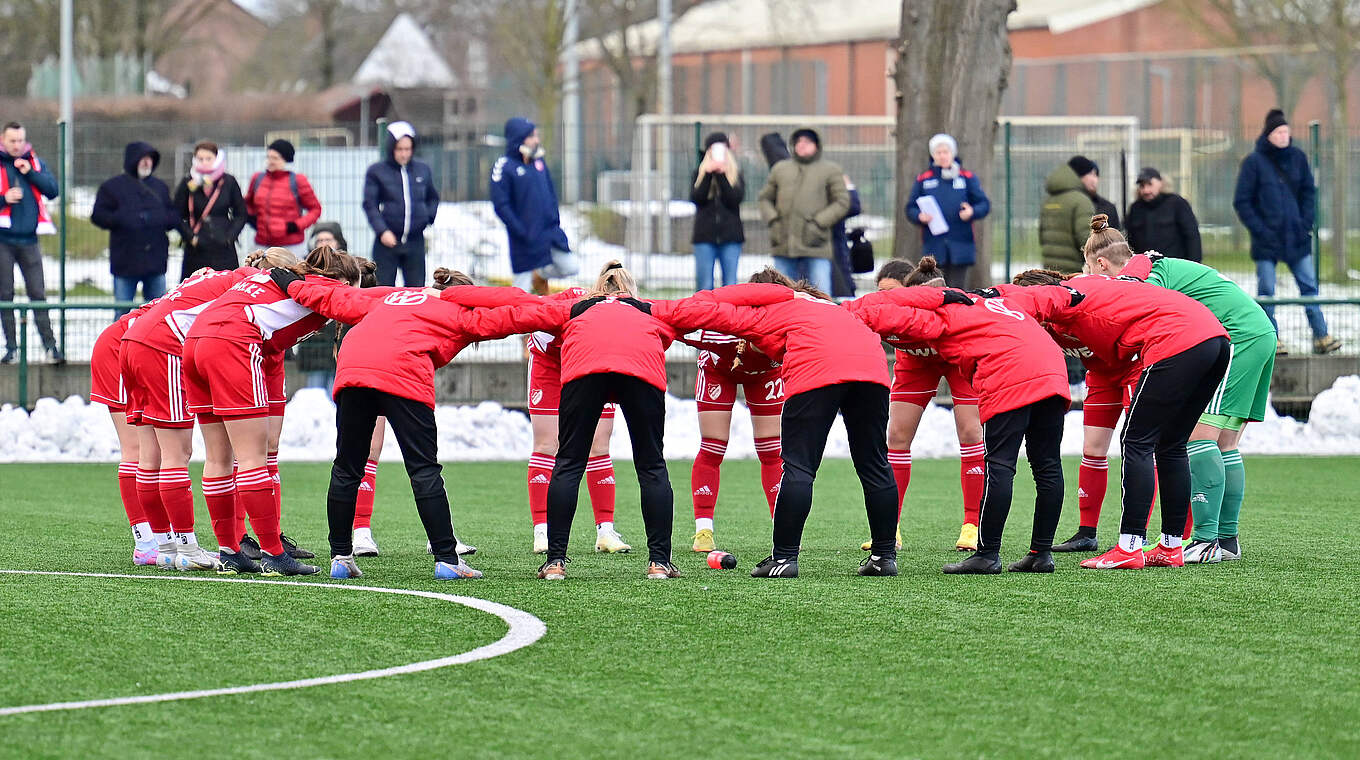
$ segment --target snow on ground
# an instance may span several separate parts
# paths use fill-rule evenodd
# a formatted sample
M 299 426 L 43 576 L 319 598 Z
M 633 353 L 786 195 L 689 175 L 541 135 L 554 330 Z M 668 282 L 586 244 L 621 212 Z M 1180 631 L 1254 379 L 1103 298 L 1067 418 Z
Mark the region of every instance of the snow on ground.
M 118 442 L 106 408 L 74 396 L 62 401 L 50 398 L 40 399 L 31 414 L 7 404 L 0 408 L 0 462 L 117 462 Z M 1248 426 L 1241 448 L 1245 454 L 1360 455 L 1360 375 L 1341 378 L 1316 398 L 1307 424 L 1268 411 L 1268 420 Z M 441 406 L 436 410 L 440 458 L 444 461 L 527 460 L 533 437 L 527 416 L 489 401 L 473 406 Z M 334 455 L 334 407 L 323 389 L 310 388 L 298 391 L 288 406 L 279 455 L 283 461 L 330 461 Z M 670 459 L 692 459 L 698 451 L 699 439 L 695 402 L 667 396 L 665 454 Z M 912 450 L 915 459 L 957 457 L 958 447 L 951 412 L 932 404 L 925 412 Z M 728 457 L 754 459 L 749 413 L 740 403 L 735 410 Z M 1081 412 L 1071 412 L 1066 419 L 1062 453 L 1079 456 L 1082 442 Z M 849 458 L 845 429 L 838 418 L 827 442 L 827 458 Z M 625 426 L 619 418 L 611 444 L 611 454 L 620 459 L 632 458 Z M 400 453 L 392 436 L 387 436 L 383 452 L 384 461 L 400 461 Z M 195 459 L 202 460 L 202 439 L 195 431 Z

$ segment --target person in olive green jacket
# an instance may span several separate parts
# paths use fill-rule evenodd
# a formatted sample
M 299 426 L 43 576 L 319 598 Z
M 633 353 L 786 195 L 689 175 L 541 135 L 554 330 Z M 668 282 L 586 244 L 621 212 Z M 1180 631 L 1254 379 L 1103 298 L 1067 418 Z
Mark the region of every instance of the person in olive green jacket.
M 1047 196 L 1041 208 L 1039 219 L 1039 235 L 1042 248 L 1043 268 L 1064 273 L 1081 272 L 1084 264 L 1083 247 L 1089 235 L 1091 218 L 1094 213 L 1094 206 L 1080 179 L 1070 166 L 1065 163 L 1055 168 L 1047 177 L 1045 188 Z
M 795 280 L 804 279 L 828 294 L 832 289 L 832 227 L 845 217 L 850 207 L 850 198 L 841 167 L 823 158 L 819 135 L 813 129 L 799 129 L 792 133 L 792 157 L 776 163 L 759 195 L 759 206 L 762 218 L 769 226 L 771 247 L 777 270 Z

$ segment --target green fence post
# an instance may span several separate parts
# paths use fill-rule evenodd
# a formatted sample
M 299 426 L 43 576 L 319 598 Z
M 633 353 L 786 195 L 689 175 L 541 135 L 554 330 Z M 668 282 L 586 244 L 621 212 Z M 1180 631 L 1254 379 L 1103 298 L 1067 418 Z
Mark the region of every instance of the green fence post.
M 377 132 L 375 141 L 378 153 L 378 160 L 380 161 L 386 158 L 383 142 L 389 120 L 385 117 L 376 120 Z
M 693 125 L 694 129 L 694 142 L 696 154 L 701 154 L 703 149 L 702 144 L 702 126 L 701 122 L 696 120 Z
M 1319 206 L 1319 194 L 1315 192 L 1313 206 L 1312 247 L 1315 281 L 1321 284 L 1320 273 L 1320 248 L 1318 212 Z M 1313 174 L 1316 176 L 1320 167 L 1320 123 L 1317 119 L 1309 122 L 1309 132 Z
M 18 368 L 18 388 L 19 404 L 21 408 L 27 409 L 28 389 L 28 309 L 20 307 L 18 317 L 18 332 L 19 345 Z
M 61 201 L 59 212 L 59 300 L 64 304 L 67 299 L 67 284 L 66 273 L 68 238 L 68 211 L 69 207 L 68 188 L 68 168 L 74 163 L 67 160 L 68 142 L 68 125 L 64 120 L 58 124 L 59 160 L 59 193 Z M 60 314 L 60 331 L 59 346 L 64 356 L 67 349 L 67 325 L 66 312 L 63 308 Z
M 1005 259 L 1005 274 L 1003 282 L 1011 281 L 1012 253 L 1013 201 L 1012 162 L 1011 152 L 1012 142 L 1012 124 L 1009 120 L 1003 123 L 1003 150 L 1005 170 L 1005 226 L 1004 237 Z

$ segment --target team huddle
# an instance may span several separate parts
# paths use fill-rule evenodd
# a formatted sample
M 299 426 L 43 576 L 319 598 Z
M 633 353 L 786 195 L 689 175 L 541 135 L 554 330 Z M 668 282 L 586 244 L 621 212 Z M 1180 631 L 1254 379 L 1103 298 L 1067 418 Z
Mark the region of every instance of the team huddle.
M 437 453 L 434 373 L 473 342 L 528 334 L 529 412 L 535 437 L 526 477 L 539 579 L 563 579 L 580 484 L 585 477 L 596 524 L 596 552 L 630 552 L 614 523 L 614 472 L 607 448 L 617 409 L 631 438 L 647 548 L 647 578 L 677 578 L 671 547 L 674 497 L 663 451 L 667 349 L 676 339 L 700 349 L 696 397 L 702 442 L 691 473 L 696 553 L 716 550 L 714 515 L 737 389 L 744 390 L 772 522 L 772 551 L 750 574 L 755 577 L 796 578 L 803 529 L 812 507 L 814 482 L 834 419 L 842 416 L 870 527 L 860 576 L 896 576 L 901 514 L 911 475 L 911 445 L 924 411 L 943 380 L 950 388 L 959 440 L 963 520 L 956 547 L 972 554 L 943 568 L 945 573 L 1002 573 L 1001 546 L 1021 444 L 1025 445 L 1037 492 L 1029 549 L 1008 570 L 1053 573 L 1053 552 L 1097 552 L 1096 527 L 1106 490 L 1108 449 L 1122 413 L 1122 511 L 1117 545 L 1080 563 L 1093 570 L 1168 567 L 1241 558 L 1237 524 L 1245 487 L 1238 444 L 1245 422 L 1263 419 L 1274 357 L 1274 328 L 1260 307 L 1236 285 L 1203 264 L 1134 253 L 1099 214 L 1085 248 L 1086 274 L 1026 271 L 1011 283 L 969 292 L 949 288 L 934 260 L 888 262 L 878 274 L 879 291 L 839 305 L 816 288 L 767 268 L 742 283 L 675 300 L 641 300 L 634 277 L 618 262 L 607 263 L 594 286 L 541 297 L 513 287 L 476 286 L 462 273 L 438 270 L 433 287 L 375 287 L 372 263 L 322 245 L 300 261 L 282 248 L 257 251 L 237 270 L 200 270 L 170 293 L 125 315 L 100 334 L 91 363 L 93 400 L 109 406 L 122 448 L 118 485 L 134 539 L 133 563 L 184 570 L 307 576 L 321 569 L 300 561 L 314 556 L 282 533 L 277 453 L 285 408 L 283 368 L 285 352 L 332 320 L 341 324 L 334 388 L 337 449 L 326 499 L 332 578 L 360 578 L 358 558 L 379 553 L 369 523 L 384 428 L 397 438 L 439 579 L 480 578 L 465 557 L 477 551 L 457 539 Z M 1065 489 L 1059 446 L 1071 397 L 1064 355 L 1079 357 L 1087 372 L 1078 533 L 1054 545 Z M 205 446 L 201 489 L 218 547 L 214 553 L 198 545 L 189 464 L 196 423 Z M 1161 502 L 1160 538 L 1145 539 L 1156 494 Z M 882 345 L 895 349 L 890 371 Z

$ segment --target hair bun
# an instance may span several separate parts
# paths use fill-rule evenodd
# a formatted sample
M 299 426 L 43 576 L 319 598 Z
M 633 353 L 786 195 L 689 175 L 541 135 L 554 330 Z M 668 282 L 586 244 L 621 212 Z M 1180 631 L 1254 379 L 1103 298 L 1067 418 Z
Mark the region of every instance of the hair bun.
M 922 257 L 919 261 L 917 267 L 918 270 L 923 272 L 934 271 L 938 269 L 938 261 L 932 256 L 927 255 Z
M 1097 214 L 1092 217 L 1090 224 L 1091 230 L 1093 232 L 1101 232 L 1106 230 L 1110 227 L 1107 214 Z
M 433 281 L 437 284 L 448 286 L 452 281 L 453 279 L 453 274 L 451 270 L 445 267 L 439 267 L 433 273 Z

